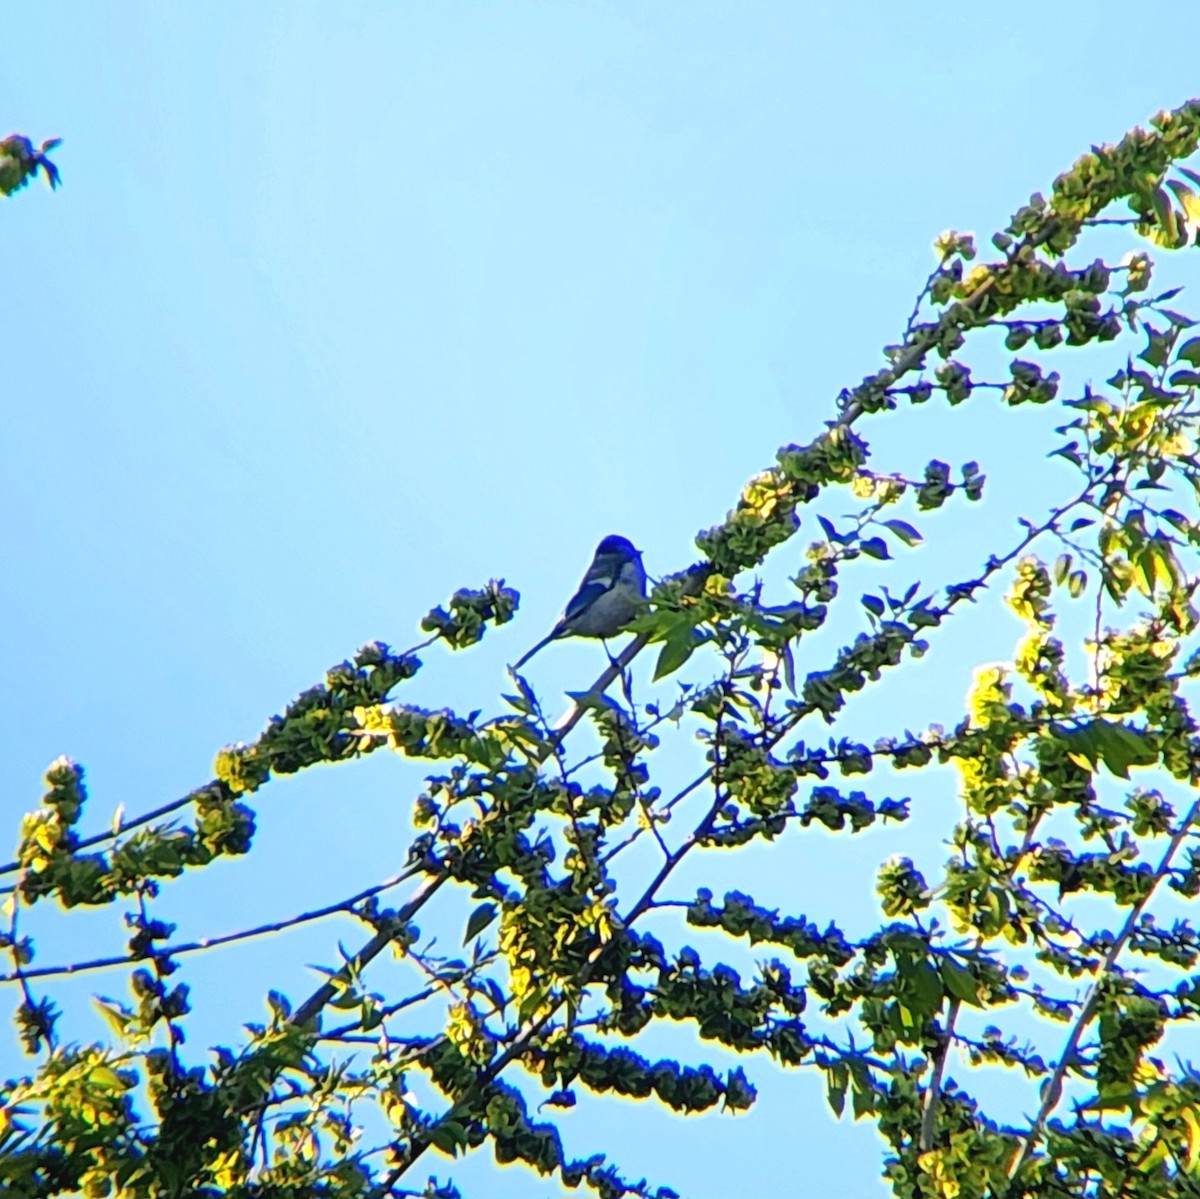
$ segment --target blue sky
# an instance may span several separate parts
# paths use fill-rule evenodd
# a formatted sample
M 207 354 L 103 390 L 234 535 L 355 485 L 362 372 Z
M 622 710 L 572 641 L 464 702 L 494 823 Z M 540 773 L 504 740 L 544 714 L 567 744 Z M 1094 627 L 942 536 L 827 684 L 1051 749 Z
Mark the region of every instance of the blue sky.
M 37 139 L 60 135 L 61 191 L 38 187 L 5 204 L 5 405 L 0 473 L 7 585 L 1 590 L 0 807 L 12 841 L 50 760 L 65 752 L 87 766 L 94 828 L 178 796 L 209 776 L 216 748 L 255 735 L 267 717 L 366 640 L 412 644 L 421 615 L 456 589 L 502 575 L 523 594 L 519 618 L 467 656 L 434 653 L 404 700 L 469 709 L 495 705 L 505 667 L 546 631 L 605 533 L 631 536 L 657 575 L 689 564 L 696 531 L 718 521 L 781 442 L 809 440 L 902 328 L 944 227 L 990 232 L 1080 153 L 1200 90 L 1192 43 L 1114 3 L 977 5 L 622 3 L 93 5 L 45 2 L 8 14 L 2 124 Z M 404 854 L 408 810 L 422 771 L 379 758 L 274 784 L 259 796 L 256 852 L 169 887 L 161 906 L 186 937 L 214 934 L 324 904 L 389 875 Z M 682 1121 L 645 1107 L 601 1103 L 566 1121 L 571 1149 L 585 1153 L 616 1138 L 622 1166 L 698 1199 L 740 1193 L 880 1195 L 878 1145 L 869 1127 L 831 1120 L 816 1079 L 746 1062 L 763 1098 L 749 1117 Z M 928 458 L 980 459 L 996 485 L 986 505 L 943 523 L 943 549 L 920 560 L 929 582 L 977 556 L 982 537 L 1011 543 L 1009 500 L 1038 489 L 1023 450 L 1037 416 L 997 411 L 982 398 L 950 414 L 939 406 L 873 429 L 883 463 L 917 472 Z M 271 986 L 301 998 L 349 924 L 226 952 L 189 968 L 198 1009 L 196 1041 L 234 1037 Z M 884 838 L 747 858 L 761 900 L 826 921 L 848 904 L 862 921 L 875 919 L 870 867 L 895 847 Z M 1008 653 L 1018 626 L 999 618 L 974 627 L 928 673 L 862 711 L 866 730 L 955 717 L 974 661 Z M 121 939 L 111 911 L 61 921 L 39 912 L 42 961 L 60 961 Z M 597 646 L 557 644 L 529 669 L 547 697 L 585 686 L 603 663 Z M 455 1172 L 478 1195 L 556 1195 L 554 1183 L 478 1161 Z M 90 1037 L 86 996 L 123 986 L 115 974 L 56 991 Z M 919 820 L 901 848 L 942 854 Z M 3 1072 L 23 1068 L 12 1038 L 0 1041 Z M 700 1061 L 690 1033 L 660 1050 Z M 1196 268 L 1170 262 L 1176 282 Z

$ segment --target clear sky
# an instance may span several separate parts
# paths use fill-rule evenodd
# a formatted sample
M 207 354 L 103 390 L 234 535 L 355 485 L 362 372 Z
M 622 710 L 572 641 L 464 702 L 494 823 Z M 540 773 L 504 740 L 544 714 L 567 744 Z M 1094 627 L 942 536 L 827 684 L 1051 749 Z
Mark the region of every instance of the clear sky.
M 1194 38 L 1124 4 L 638 3 L 87 4 L 44 1 L 7 12 L 0 130 L 62 139 L 60 192 L 38 187 L 3 204 L 5 375 L 0 447 L 1 596 L 0 811 L 13 844 L 20 813 L 37 805 L 43 768 L 63 752 L 87 766 L 94 827 L 166 802 L 209 777 L 215 749 L 256 735 L 268 716 L 368 639 L 411 645 L 421 615 L 456 589 L 501 576 L 523 593 L 519 618 L 467 656 L 437 652 L 403 699 L 464 709 L 494 706 L 507 664 L 545 632 L 605 533 L 632 537 L 657 575 L 689 564 L 696 531 L 718 521 L 781 442 L 809 440 L 901 331 L 944 227 L 990 232 L 1085 149 L 1200 91 Z M 162 909 L 186 937 L 220 933 L 330 902 L 391 874 L 401 859 L 420 770 L 380 755 L 361 765 L 275 783 L 255 798 L 260 830 L 254 853 L 168 887 Z M 596 1104 L 564 1121 L 573 1152 L 617 1146 L 620 1166 L 699 1199 L 745 1194 L 878 1196 L 879 1146 L 870 1127 L 832 1121 L 816 1075 L 743 1062 L 763 1096 L 751 1115 L 683 1121 L 646 1105 Z M 302 998 L 350 924 L 224 952 L 190 966 L 197 1043 L 236 1036 L 271 986 Z M 887 465 L 918 472 L 929 457 L 981 460 L 999 489 L 979 511 L 1006 529 L 1003 501 L 1037 487 L 1021 449 L 1030 425 L 980 399 L 950 415 L 941 406 L 877 431 Z M 875 920 L 870 866 L 894 848 L 883 834 L 860 845 L 795 841 L 752 861 L 757 898 L 824 923 L 846 911 Z M 867 709 L 875 733 L 957 716 L 972 662 L 1010 652 L 1015 623 L 973 632 L 914 690 Z M 120 941 L 112 911 L 61 921 L 40 914 L 40 961 L 61 961 Z M 586 686 L 603 662 L 596 645 L 552 646 L 529 669 L 547 696 Z M 470 1195 L 553 1196 L 555 1183 L 478 1161 L 454 1169 Z M 74 1035 L 95 1036 L 85 997 L 124 985 L 111 974 L 60 988 Z M 980 529 L 946 520 L 946 559 L 921 560 L 930 582 L 982 545 Z M 658 1050 L 699 1062 L 707 1050 L 681 1031 Z M 14 1037 L 0 1036 L 0 1074 L 23 1069 Z M 896 847 L 942 855 L 916 825 Z

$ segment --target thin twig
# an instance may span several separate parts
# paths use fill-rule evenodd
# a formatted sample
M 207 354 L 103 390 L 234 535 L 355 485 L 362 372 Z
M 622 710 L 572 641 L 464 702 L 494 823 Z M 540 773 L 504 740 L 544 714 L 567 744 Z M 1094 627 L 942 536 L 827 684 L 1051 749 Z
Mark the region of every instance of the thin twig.
M 440 872 L 429 876 L 412 898 L 398 910 L 391 925 L 377 932 L 334 977 L 322 984 L 293 1014 L 290 1022 L 299 1028 L 313 1020 L 327 1003 L 334 998 L 345 983 L 355 976 L 394 939 L 396 929 L 410 922 L 413 917 L 436 892 L 449 876 Z
M 35 968 L 0 976 L 0 984 L 20 982 L 21 978 L 66 976 L 126 965 L 146 960 L 148 956 L 163 958 L 193 953 L 281 931 L 343 912 L 352 913 L 355 906 L 367 899 L 400 884 L 420 872 L 421 867 L 413 867 L 392 878 L 339 902 L 285 919 L 264 924 L 253 928 L 154 950 L 153 954 L 140 957 L 125 955 L 102 958 L 60 966 Z

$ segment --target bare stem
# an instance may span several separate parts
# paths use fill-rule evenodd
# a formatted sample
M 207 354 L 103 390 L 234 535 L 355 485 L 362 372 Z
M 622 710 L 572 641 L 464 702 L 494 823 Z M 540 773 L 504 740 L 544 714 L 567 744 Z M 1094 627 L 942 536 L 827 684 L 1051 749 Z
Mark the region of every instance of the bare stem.
M 420 870 L 414 867 L 392 878 L 336 903 L 291 917 L 231 933 L 156 949 L 153 957 L 164 958 L 197 952 L 281 931 L 340 913 L 351 913 L 356 906 L 365 900 L 405 881 Z M 19 982 L 32 977 L 53 977 L 71 975 L 130 964 L 145 959 L 121 955 L 60 966 L 29 968 L 0 976 L 0 984 Z
M 944 1034 L 944 1041 L 935 1060 L 933 1073 L 928 1091 L 926 1093 L 922 1116 L 919 1146 L 922 1154 L 932 1147 L 936 1124 L 944 1072 L 950 1052 L 954 1042 L 954 1029 L 961 1002 L 955 998 L 949 1003 Z

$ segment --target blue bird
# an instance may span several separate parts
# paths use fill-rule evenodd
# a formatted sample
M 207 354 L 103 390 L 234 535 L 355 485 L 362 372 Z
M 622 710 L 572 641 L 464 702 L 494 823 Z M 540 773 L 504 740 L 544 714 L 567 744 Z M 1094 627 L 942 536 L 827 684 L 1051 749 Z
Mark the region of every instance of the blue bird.
M 625 537 L 606 536 L 596 549 L 592 562 L 578 588 L 549 634 L 522 657 L 511 669 L 517 670 L 549 642 L 565 636 L 580 636 L 604 639 L 621 632 L 637 614 L 646 594 L 646 576 L 640 553 Z

